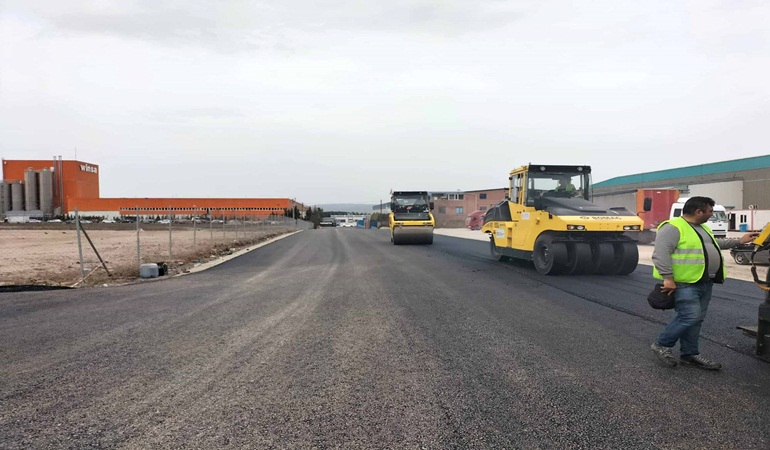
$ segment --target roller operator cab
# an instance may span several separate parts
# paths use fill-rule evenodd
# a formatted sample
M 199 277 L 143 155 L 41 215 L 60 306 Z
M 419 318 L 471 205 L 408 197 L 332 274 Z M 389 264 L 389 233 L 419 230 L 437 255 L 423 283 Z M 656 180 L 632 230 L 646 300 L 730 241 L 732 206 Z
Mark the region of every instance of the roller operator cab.
M 637 242 L 627 234 L 641 231 L 644 222 L 638 216 L 624 207 L 603 208 L 589 201 L 591 183 L 589 166 L 536 165 L 530 164 L 510 171 L 508 198 L 487 211 L 482 229 L 490 238 L 490 252 L 495 259 L 502 261 L 512 258 L 532 260 L 538 273 L 551 275 L 562 274 L 614 274 L 625 275 L 634 271 L 638 263 L 638 253 Z
M 391 237 L 391 241 L 394 245 L 407 244 L 433 244 L 433 232 L 435 225 L 435 220 L 431 212 L 433 208 L 429 193 L 424 191 L 396 191 L 391 194 L 391 212 L 389 216 L 389 225 Z

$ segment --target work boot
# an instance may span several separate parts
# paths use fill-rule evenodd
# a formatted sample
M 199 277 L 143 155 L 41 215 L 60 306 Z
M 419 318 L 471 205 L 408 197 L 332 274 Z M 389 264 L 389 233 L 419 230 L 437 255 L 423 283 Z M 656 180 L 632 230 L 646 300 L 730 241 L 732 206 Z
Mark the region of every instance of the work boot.
M 710 360 L 700 355 L 690 355 L 688 356 L 683 356 L 679 359 L 682 364 L 696 367 L 707 370 L 719 370 L 723 366 L 719 363 Z
M 672 352 L 672 348 L 660 345 L 655 341 L 651 346 L 652 350 L 658 358 L 661 361 L 668 366 L 673 367 L 677 365 L 677 361 Z

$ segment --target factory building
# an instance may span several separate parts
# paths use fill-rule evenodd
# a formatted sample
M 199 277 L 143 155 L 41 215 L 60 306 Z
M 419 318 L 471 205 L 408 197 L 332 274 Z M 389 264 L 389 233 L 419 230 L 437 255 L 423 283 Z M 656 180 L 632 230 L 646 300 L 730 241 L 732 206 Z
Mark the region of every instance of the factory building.
M 749 205 L 753 205 L 755 209 L 770 209 L 770 155 L 761 156 L 664 170 L 617 177 L 593 184 L 593 192 L 595 196 L 629 190 L 674 188 L 679 189 L 683 196 L 705 196 L 713 198 L 728 209 L 748 209 Z
M 31 220 L 44 220 L 58 216 L 66 216 L 78 211 L 80 215 L 101 217 L 113 219 L 131 217 L 145 218 L 187 216 L 196 216 L 214 218 L 262 218 L 272 215 L 283 215 L 285 210 L 297 207 L 303 212 L 305 206 L 288 198 L 101 198 L 99 187 L 99 166 L 89 162 L 67 160 L 55 157 L 51 160 L 2 160 L 2 180 L 0 184 L 0 217 L 10 222 L 27 222 Z
M 762 228 L 770 215 L 770 155 L 760 156 L 684 167 L 617 177 L 593 184 L 593 199 L 622 194 L 640 189 L 678 189 L 681 197 L 704 196 L 712 198 L 726 208 L 731 231 L 737 229 L 742 225 L 747 225 L 748 230 L 757 230 Z

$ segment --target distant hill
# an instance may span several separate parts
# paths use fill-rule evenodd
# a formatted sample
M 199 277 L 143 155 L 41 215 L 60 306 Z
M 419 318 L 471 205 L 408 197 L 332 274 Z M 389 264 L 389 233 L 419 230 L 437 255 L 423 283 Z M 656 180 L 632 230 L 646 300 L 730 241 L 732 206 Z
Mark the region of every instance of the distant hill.
M 370 204 L 352 204 L 340 203 L 338 204 L 330 204 L 316 205 L 320 208 L 327 212 L 332 211 L 349 212 L 351 213 L 370 214 L 376 211 L 373 209 L 374 205 Z

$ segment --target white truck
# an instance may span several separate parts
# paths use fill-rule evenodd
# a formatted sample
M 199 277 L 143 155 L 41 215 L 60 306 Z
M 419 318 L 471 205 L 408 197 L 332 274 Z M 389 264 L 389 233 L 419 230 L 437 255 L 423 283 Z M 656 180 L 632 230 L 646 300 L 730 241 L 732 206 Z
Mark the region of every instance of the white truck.
M 716 204 L 713 209 L 713 215 L 709 220 L 708 225 L 715 237 L 720 238 L 726 238 L 729 227 L 729 223 L 726 210 L 723 205 Z M 689 198 L 680 198 L 671 206 L 670 219 L 681 216 L 683 206 Z

